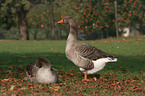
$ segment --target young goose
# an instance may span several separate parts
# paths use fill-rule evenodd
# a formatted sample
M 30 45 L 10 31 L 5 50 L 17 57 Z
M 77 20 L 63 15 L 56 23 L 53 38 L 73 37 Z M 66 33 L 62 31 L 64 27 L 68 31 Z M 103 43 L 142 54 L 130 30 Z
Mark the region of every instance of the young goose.
M 103 69 L 107 62 L 113 62 L 117 61 L 117 58 L 115 58 L 104 52 L 90 45 L 83 43 L 79 43 L 77 40 L 78 29 L 77 22 L 70 16 L 65 16 L 67 17 L 63 17 L 58 23 L 68 23 L 70 26 L 70 31 L 67 39 L 65 53 L 67 58 L 73 62 L 74 64 L 80 68 L 80 71 L 83 71 L 85 75 L 83 80 L 88 80 L 87 78 L 87 74 L 92 74 L 97 72 Z
M 56 71 L 51 68 L 51 64 L 48 59 L 44 58 L 39 58 L 36 60 L 36 64 L 28 64 L 26 70 L 27 79 L 30 81 L 41 83 L 46 84 L 58 82 L 58 76 L 56 72 Z

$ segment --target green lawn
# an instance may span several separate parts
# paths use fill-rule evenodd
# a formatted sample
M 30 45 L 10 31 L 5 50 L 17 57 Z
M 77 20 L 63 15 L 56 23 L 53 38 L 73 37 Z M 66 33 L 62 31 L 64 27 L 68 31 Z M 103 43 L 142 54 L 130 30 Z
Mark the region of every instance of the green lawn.
M 121 95 L 129 96 L 132 95 L 141 95 L 145 94 L 145 56 L 145 37 L 136 37 L 130 38 L 125 39 L 120 37 L 118 40 L 114 39 L 108 39 L 92 41 L 80 41 L 94 46 L 104 51 L 117 57 L 119 62 L 115 63 L 108 63 L 104 69 L 95 74 L 89 76 L 90 81 L 82 82 L 81 80 L 83 76 L 82 72 L 80 72 L 78 67 L 76 66 L 66 58 L 64 53 L 65 47 L 65 40 L 57 41 L 44 40 L 38 41 L 21 41 L 9 40 L 5 41 L 1 40 L 0 43 L 0 86 L 1 89 L 0 94 L 3 95 L 17 95 L 21 94 L 26 95 L 48 95 L 53 94 L 61 96 L 62 95 L 100 95 L 104 96 L 105 95 L 114 95 L 112 96 Z M 42 84 L 36 84 L 29 82 L 25 79 L 25 68 L 28 63 L 35 63 L 35 60 L 39 57 L 44 57 L 50 60 L 53 66 L 57 71 L 59 75 L 59 83 L 55 84 L 46 85 Z

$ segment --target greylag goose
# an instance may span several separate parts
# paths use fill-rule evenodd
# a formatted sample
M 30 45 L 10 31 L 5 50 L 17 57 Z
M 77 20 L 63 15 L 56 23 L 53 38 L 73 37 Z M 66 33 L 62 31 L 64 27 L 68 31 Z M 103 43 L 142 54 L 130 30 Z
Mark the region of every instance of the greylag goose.
M 67 58 L 71 61 L 77 66 L 80 68 L 80 71 L 83 71 L 84 75 L 84 79 L 81 80 L 90 80 L 88 79 L 87 78 L 87 74 L 92 74 L 97 72 L 103 69 L 107 62 L 113 62 L 117 61 L 117 58 L 115 58 L 104 52 L 90 45 L 84 43 L 80 43 L 77 41 L 78 27 L 77 22 L 70 16 L 65 16 L 67 17 L 63 17 L 58 23 L 68 23 L 70 26 L 70 31 L 67 39 L 65 53 Z
M 46 84 L 48 84 L 58 82 L 58 76 L 56 72 L 56 71 L 51 68 L 51 64 L 49 60 L 45 58 L 39 58 L 36 60 L 36 64 L 32 64 L 30 63 L 27 65 L 26 72 L 27 79 L 32 82 L 32 81 L 35 82 Z

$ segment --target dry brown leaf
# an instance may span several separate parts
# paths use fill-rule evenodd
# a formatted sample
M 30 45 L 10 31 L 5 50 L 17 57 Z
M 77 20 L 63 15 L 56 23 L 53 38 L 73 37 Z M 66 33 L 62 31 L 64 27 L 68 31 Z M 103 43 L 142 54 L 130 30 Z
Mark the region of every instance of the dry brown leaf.
M 0 81 L 4 82 L 9 81 L 9 79 L 3 79 Z
M 144 83 L 143 79 L 142 81 L 141 79 L 141 83 Z
M 74 76 L 74 74 L 72 73 L 70 73 L 70 76 Z
M 92 43 L 96 43 L 96 41 L 92 41 Z
M 12 70 L 9 70 L 7 75 L 12 75 L 14 74 L 10 71 Z
M 134 87 L 132 91 L 140 91 L 141 89 L 142 88 Z
M 100 93 L 99 92 L 95 92 L 95 95 L 99 95 Z
M 14 66 L 10 66 L 7 68 L 13 69 Z
M 116 86 L 117 85 L 121 82 L 116 82 Z
M 31 88 L 35 87 L 31 84 L 27 87 Z
M 11 96 L 16 96 L 16 94 L 11 94 Z
M 25 90 L 29 88 L 26 87 L 22 87 L 21 90 Z
M 60 77 L 64 77 L 62 75 L 58 75 Z
M 111 83 L 113 84 L 109 84 L 112 85 L 117 85 L 115 83 Z
M 97 78 L 95 77 L 92 79 L 95 81 L 97 81 Z
M 54 91 L 58 91 L 60 87 L 59 86 L 55 86 L 54 89 Z
M 7 89 L 5 87 L 1 87 L 0 90 L 0 92 L 5 92 Z
M 10 89 L 8 90 L 12 90 L 10 91 L 14 90 L 15 85 L 11 85 Z
M 60 87 L 58 86 L 54 86 L 56 87 L 48 87 L 51 89 L 55 91 L 58 91 Z
M 128 59 L 129 58 L 125 58 L 126 62 Z
M 142 86 L 142 84 L 140 83 L 136 83 L 140 86 Z
M 128 41 L 124 38 L 121 40 L 126 41 Z
M 121 90 L 121 86 L 118 85 L 117 88 L 117 90 Z

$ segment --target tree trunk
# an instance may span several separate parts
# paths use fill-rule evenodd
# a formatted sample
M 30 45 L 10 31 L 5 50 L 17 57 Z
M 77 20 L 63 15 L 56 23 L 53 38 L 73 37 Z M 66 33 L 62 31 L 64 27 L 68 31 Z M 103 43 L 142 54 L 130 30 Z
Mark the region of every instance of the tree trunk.
M 27 21 L 26 14 L 27 16 L 27 11 L 23 9 L 25 8 L 22 6 L 18 8 L 17 11 L 18 20 L 20 31 L 19 40 L 29 40 L 28 29 Z
M 37 40 L 38 29 L 37 28 L 34 32 L 33 37 L 34 35 L 34 40 Z
M 54 23 L 54 17 L 53 4 L 53 0 L 51 3 L 51 8 L 52 20 L 52 31 L 53 37 L 57 40 L 58 39 L 56 34 L 55 30 L 54 26 L 55 28 Z
M 116 37 L 118 38 L 119 37 L 118 30 L 118 22 L 117 9 L 117 1 L 114 2 L 115 6 L 115 20 L 116 32 Z

